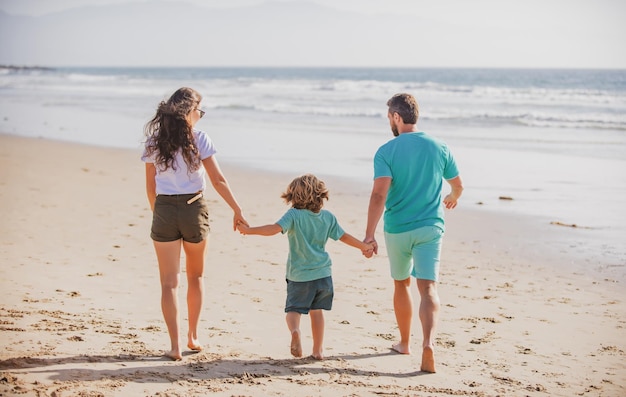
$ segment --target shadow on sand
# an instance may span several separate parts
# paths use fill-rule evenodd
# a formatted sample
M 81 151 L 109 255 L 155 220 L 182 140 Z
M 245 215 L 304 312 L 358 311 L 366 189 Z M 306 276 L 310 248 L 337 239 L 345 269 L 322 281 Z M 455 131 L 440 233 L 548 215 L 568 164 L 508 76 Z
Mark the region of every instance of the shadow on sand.
M 0 361 L 0 370 L 16 373 L 22 372 L 48 374 L 50 380 L 63 381 L 93 381 L 105 378 L 145 383 L 157 383 L 181 381 L 192 379 L 199 380 L 231 380 L 235 382 L 248 381 L 257 378 L 294 376 L 305 374 L 330 374 L 339 372 L 353 376 L 406 378 L 428 374 L 420 371 L 404 373 L 373 371 L 351 368 L 349 361 L 396 355 L 392 350 L 382 353 L 337 355 L 326 357 L 322 362 L 310 357 L 298 359 L 274 359 L 270 357 L 257 359 L 240 359 L 207 352 L 186 352 L 182 361 L 175 362 L 164 356 L 114 355 L 85 355 L 55 358 L 44 358 L 22 357 Z M 107 368 L 98 368 L 98 364 L 102 364 Z M 120 367 L 111 369 L 112 364 Z

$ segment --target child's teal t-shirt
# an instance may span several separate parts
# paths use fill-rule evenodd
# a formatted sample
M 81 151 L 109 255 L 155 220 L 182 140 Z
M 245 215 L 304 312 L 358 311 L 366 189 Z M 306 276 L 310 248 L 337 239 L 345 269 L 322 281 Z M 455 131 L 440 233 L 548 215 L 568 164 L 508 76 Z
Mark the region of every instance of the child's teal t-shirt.
M 331 276 L 331 258 L 324 248 L 328 239 L 339 240 L 345 232 L 338 223 L 336 217 L 327 210 L 322 210 L 318 213 L 303 209 L 290 208 L 276 223 L 282 228 L 282 234 L 287 233 L 289 244 L 289 252 L 286 269 L 286 278 L 291 281 L 301 282 L 315 280 Z

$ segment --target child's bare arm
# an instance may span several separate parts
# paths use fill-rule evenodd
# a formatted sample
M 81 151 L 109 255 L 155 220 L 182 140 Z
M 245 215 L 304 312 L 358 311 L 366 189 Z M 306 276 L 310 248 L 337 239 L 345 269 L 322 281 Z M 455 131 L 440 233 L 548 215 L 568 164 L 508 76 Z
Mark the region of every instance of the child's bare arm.
M 277 224 L 270 224 L 261 226 L 253 227 L 248 226 L 242 223 L 237 225 L 237 228 L 241 234 L 248 235 L 252 235 L 271 236 L 280 233 L 283 229 Z
M 374 243 L 365 243 L 357 239 L 353 236 L 348 233 L 344 233 L 340 240 L 342 242 L 346 244 L 359 249 L 362 251 L 363 255 L 370 259 L 374 251 Z

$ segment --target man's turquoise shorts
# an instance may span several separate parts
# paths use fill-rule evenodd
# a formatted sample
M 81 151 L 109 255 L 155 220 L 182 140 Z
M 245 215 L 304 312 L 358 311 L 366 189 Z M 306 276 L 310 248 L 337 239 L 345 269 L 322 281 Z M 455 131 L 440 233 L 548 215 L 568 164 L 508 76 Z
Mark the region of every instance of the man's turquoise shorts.
M 418 279 L 422 279 L 438 281 L 441 248 L 442 244 L 443 230 L 436 226 L 426 226 L 406 232 L 400 233 L 389 233 L 385 232 L 386 247 L 390 264 L 391 275 L 394 280 L 404 280 L 412 276 Z

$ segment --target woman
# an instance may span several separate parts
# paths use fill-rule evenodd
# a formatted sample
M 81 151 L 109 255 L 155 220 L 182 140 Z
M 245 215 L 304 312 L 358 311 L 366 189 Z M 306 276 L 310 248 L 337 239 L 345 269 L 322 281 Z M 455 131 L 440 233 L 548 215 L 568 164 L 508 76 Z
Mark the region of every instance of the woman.
M 180 260 L 181 246 L 185 253 L 188 286 L 187 297 L 189 327 L 186 347 L 197 352 L 203 349 L 198 339 L 198 324 L 203 302 L 203 280 L 204 258 L 209 228 L 208 207 L 203 195 L 206 185 L 206 174 L 217 192 L 234 211 L 233 231 L 238 223 L 247 223 L 226 179 L 221 171 L 215 156 L 216 151 L 208 134 L 193 128 L 205 112 L 199 108 L 202 96 L 194 90 L 186 87 L 178 89 L 166 102 L 160 103 L 155 116 L 145 126 L 146 143 L 142 159 L 145 163 L 147 196 L 153 213 L 151 232 L 159 267 L 161 287 L 161 306 L 171 341 L 171 349 L 165 355 L 174 360 L 183 359 L 179 343 L 178 290 L 180 275 Z

